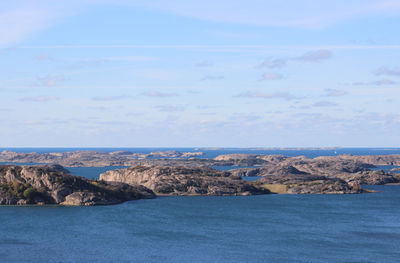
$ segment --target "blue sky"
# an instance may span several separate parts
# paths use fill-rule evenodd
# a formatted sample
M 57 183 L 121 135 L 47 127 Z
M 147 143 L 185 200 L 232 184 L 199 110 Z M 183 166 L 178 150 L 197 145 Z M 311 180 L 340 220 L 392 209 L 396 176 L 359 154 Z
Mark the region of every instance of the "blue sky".
M 34 0 L 4 0 L 0 5 L 0 146 L 65 147 L 314 147 L 338 146 L 357 147 L 400 147 L 400 135 L 400 1 L 372 0 L 298 1 L 240 0 L 201 1 L 165 0 L 142 1 L 138 0 L 72 0 L 66 1 Z

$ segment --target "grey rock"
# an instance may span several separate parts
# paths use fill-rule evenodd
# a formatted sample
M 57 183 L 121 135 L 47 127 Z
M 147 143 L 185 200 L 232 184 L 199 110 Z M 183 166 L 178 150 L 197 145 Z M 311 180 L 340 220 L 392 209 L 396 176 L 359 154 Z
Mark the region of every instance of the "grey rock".
M 229 173 L 206 167 L 198 167 L 194 168 L 182 167 L 139 166 L 109 171 L 100 175 L 100 179 L 109 182 L 121 182 L 136 185 L 142 185 L 154 191 L 155 193 L 163 195 L 237 195 L 266 194 L 270 191 L 255 186 L 251 183 L 243 180 L 239 177 L 233 176 Z

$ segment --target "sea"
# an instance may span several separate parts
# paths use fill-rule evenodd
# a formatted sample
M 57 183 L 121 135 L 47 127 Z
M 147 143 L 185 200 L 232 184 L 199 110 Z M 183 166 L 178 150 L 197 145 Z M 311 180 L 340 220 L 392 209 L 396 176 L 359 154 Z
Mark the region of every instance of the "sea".
M 156 199 L 132 201 L 117 205 L 88 207 L 32 206 L 0 206 L 0 262 L 192 262 L 252 262 L 400 262 L 400 185 L 383 186 L 362 186 L 377 192 L 357 195 L 271 195 L 226 197 L 200 196 L 157 197 Z M 222 148 L 215 149 L 189 148 L 81 148 L 80 150 L 116 151 L 121 150 L 146 153 L 159 150 L 198 151 L 206 152 L 202 158 L 212 158 L 220 154 L 234 153 L 279 154 L 290 156 L 304 155 L 310 158 L 343 154 L 363 155 L 368 154 L 400 154 L 400 148 L 383 149 L 379 148 L 281 149 L 244 149 Z M 73 174 L 97 179 L 100 173 L 120 167 L 78 167 L 68 168 Z M 7 150 L 23 152 L 56 152 L 79 150 L 76 148 L 8 148 Z M 380 167 L 385 170 L 394 167 Z

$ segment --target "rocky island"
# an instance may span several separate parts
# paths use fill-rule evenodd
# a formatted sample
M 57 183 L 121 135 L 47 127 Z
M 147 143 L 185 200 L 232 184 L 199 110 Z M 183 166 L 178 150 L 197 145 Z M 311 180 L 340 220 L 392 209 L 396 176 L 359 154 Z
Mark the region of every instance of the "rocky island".
M 109 182 L 121 182 L 133 185 L 142 185 L 152 190 L 159 195 L 214 195 L 218 196 L 227 195 L 247 195 L 266 194 L 270 193 L 267 189 L 254 185 L 250 182 L 244 181 L 239 176 L 235 176 L 228 172 L 219 171 L 208 167 L 201 167 L 191 168 L 187 167 L 161 166 L 136 166 L 128 168 L 115 170 L 111 170 L 105 173 L 100 175 L 100 179 Z
M 253 195 L 275 193 L 298 194 L 353 194 L 365 192 L 360 185 L 376 185 L 400 183 L 400 175 L 395 167 L 390 171 L 377 170 L 376 165 L 400 166 L 400 155 L 370 155 L 362 156 L 344 155 L 309 158 L 304 156 L 290 157 L 281 155 L 235 154 L 220 155 L 213 159 L 202 158 L 203 152 L 158 151 L 147 154 L 134 153 L 127 151 L 107 152 L 95 151 L 81 151 L 54 153 L 20 153 L 5 151 L 0 153 L 0 162 L 25 163 L 47 163 L 47 165 L 32 166 L 0 165 L 0 204 L 50 204 L 73 205 L 97 205 L 112 204 L 144 198 L 153 198 L 157 195 Z M 112 166 L 127 166 L 127 168 L 108 171 L 100 175 L 100 180 L 92 180 L 71 175 L 61 164 L 71 167 Z M 241 179 L 248 177 L 256 177 L 259 179 L 252 182 Z M 216 167 L 229 167 L 226 172 L 214 168 Z M 238 166 L 246 167 L 234 169 Z
M 242 158 L 261 158 L 269 161 L 262 166 L 250 168 L 234 169 L 230 171 L 237 176 L 262 176 L 264 180 L 269 177 L 284 181 L 293 177 L 303 176 L 302 178 L 308 177 L 313 178 L 339 179 L 355 185 L 381 185 L 391 183 L 400 183 L 400 175 L 395 173 L 391 173 L 380 170 L 370 170 L 377 167 L 374 164 L 383 162 L 381 156 L 355 156 L 354 160 L 348 156 L 318 157 L 313 159 L 302 156 L 296 157 L 274 156 L 242 156 Z M 398 159 L 400 160 L 400 155 L 386 157 L 384 163 L 397 163 Z M 228 159 L 228 156 L 223 157 Z M 237 156 L 232 157 L 237 159 Z
M 40 205 L 50 204 L 69 205 L 105 205 L 121 203 L 127 201 L 148 198 L 154 198 L 155 194 L 146 187 L 139 185 L 130 185 L 122 183 L 107 183 L 75 176 L 71 175 L 68 170 L 59 165 L 29 166 L 2 165 L 0 168 L 0 205 L 29 205 L 33 204 Z
M 313 194 L 349 194 L 362 193 L 363 191 L 358 184 L 348 183 L 344 180 L 312 175 L 304 172 L 301 172 L 294 168 L 285 171 L 285 175 L 265 175 L 260 179 L 255 182 L 243 181 L 236 171 L 230 172 L 219 171 L 211 168 L 205 167 L 200 168 L 153 166 L 137 166 L 123 169 L 112 170 L 100 175 L 100 179 L 109 182 L 121 182 L 133 185 L 143 185 L 149 188 L 159 195 L 248 195 L 274 193 Z

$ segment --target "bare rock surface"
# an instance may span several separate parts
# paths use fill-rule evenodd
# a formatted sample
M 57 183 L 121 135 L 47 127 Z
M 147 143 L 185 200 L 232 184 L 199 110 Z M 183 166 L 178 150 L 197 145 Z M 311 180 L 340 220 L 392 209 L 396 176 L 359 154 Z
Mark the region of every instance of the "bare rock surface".
M 354 173 L 348 173 L 336 174 L 331 177 L 343 179 L 348 182 L 356 183 L 364 185 L 382 185 L 386 184 L 399 183 L 400 181 L 400 175 L 396 174 L 388 173 L 381 170 L 376 170 L 372 171 L 362 171 Z
M 187 167 L 174 167 L 152 166 L 136 166 L 128 168 L 108 171 L 100 175 L 100 179 L 106 181 L 112 181 L 121 182 L 129 184 L 137 184 L 145 186 L 157 193 L 163 195 L 244 195 L 269 194 L 268 190 L 256 187 L 251 183 L 243 180 L 237 176 L 233 176 L 229 173 L 206 167 L 197 167 L 193 168 Z
M 66 169 L 59 165 L 26 166 L 2 165 L 0 168 L 0 204 L 12 205 L 35 204 L 51 204 L 74 205 L 99 205 L 114 204 L 132 200 L 155 197 L 154 193 L 150 190 L 142 186 L 135 185 L 133 186 L 121 183 L 113 183 L 109 184 L 97 181 L 71 175 Z
M 7 151 L 0 152 L 0 162 L 38 163 L 55 163 L 72 167 L 130 166 L 131 168 L 111 171 L 101 175 L 101 179 L 109 182 L 116 181 L 134 185 L 142 185 L 164 195 L 224 195 L 257 194 L 262 192 L 262 185 L 283 185 L 286 193 L 351 193 L 359 191 L 359 185 L 368 185 L 400 183 L 400 174 L 396 173 L 373 170 L 378 165 L 400 165 L 400 155 L 373 155 L 357 156 L 349 155 L 325 156 L 314 158 L 308 158 L 304 156 L 290 157 L 279 155 L 241 154 L 224 154 L 212 159 L 201 159 L 202 152 L 196 150 L 192 152 L 166 151 L 156 151 L 146 154 L 127 151 L 104 152 L 98 151 L 83 151 L 44 153 L 19 153 Z M 96 193 L 87 194 L 79 189 L 67 190 L 71 187 L 55 187 L 53 182 L 45 179 L 38 179 L 37 175 L 28 176 L 30 168 L 23 168 L 24 182 L 36 189 L 43 187 L 50 189 L 51 197 L 54 203 L 76 204 L 81 203 L 95 203 L 100 204 L 102 199 Z M 2 203 L 24 203 L 32 200 L 23 199 L 0 193 L 4 197 Z M 242 166 L 247 168 L 234 169 L 224 172 L 212 169 L 213 166 Z M 262 176 L 261 184 L 244 181 L 240 179 L 247 176 Z M 17 180 L 14 174 L 7 172 L 0 180 L 11 182 Z M 66 170 L 59 166 L 53 166 L 53 173 L 68 174 Z M 128 191 L 140 191 L 132 189 Z M 118 199 L 112 201 L 118 203 Z
M 284 176 L 271 175 L 263 177 L 256 182 L 256 184 L 267 188 L 274 192 L 274 188 L 279 185 L 284 186 L 284 190 L 279 193 L 298 194 L 353 194 L 362 193 L 363 191 L 358 184 L 350 184 L 343 180 L 335 178 L 327 178 L 323 176 L 318 176 L 299 174 L 288 174 Z
M 304 157 L 289 157 L 280 162 L 272 164 L 267 164 L 261 167 L 253 168 L 243 168 L 230 170 L 234 175 L 241 176 L 261 176 L 265 177 L 276 176 L 281 179 L 288 178 L 295 175 L 300 175 L 322 177 L 329 179 L 340 179 L 353 184 L 379 185 L 383 184 L 400 182 L 400 175 L 394 173 L 390 173 L 379 170 L 371 170 L 371 168 L 375 168 L 375 165 L 363 162 L 363 158 L 359 158 L 351 159 L 340 156 L 335 156 L 333 157 L 320 157 L 312 159 Z M 365 158 L 367 160 L 374 160 L 380 158 Z

